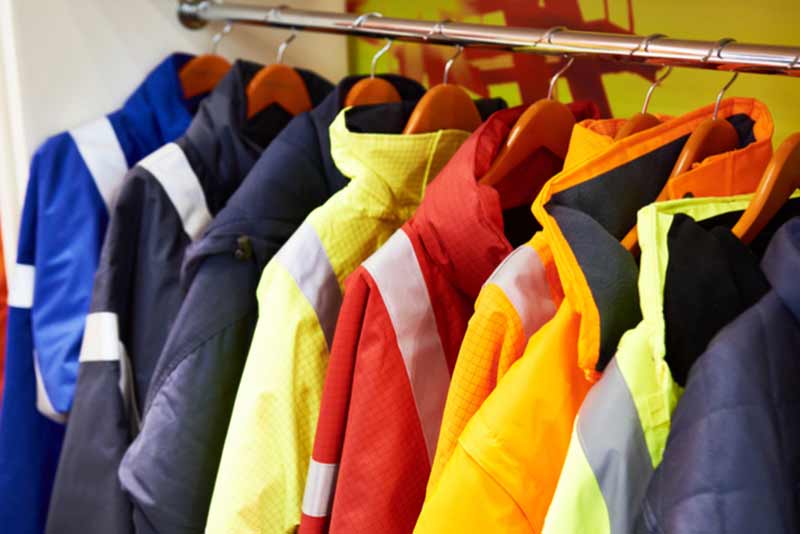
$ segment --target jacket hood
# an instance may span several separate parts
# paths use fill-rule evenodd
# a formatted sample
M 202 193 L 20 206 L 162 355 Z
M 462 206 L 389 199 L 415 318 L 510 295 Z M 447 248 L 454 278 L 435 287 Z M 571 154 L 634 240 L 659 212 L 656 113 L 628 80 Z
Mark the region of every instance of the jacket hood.
M 250 119 L 246 119 L 247 107 L 246 86 L 262 66 L 253 62 L 238 60 L 233 65 L 230 71 L 201 104 L 194 119 L 179 143 L 196 172 L 204 191 L 209 210 L 214 215 L 222 208 L 252 167 L 263 150 L 270 142 L 291 120 L 292 116 L 278 104 L 270 105 Z M 329 83 L 314 73 L 297 69 L 307 86 L 313 105 L 318 103 L 333 89 Z
M 638 209 L 654 201 L 666 184 L 674 163 L 690 134 L 699 123 L 711 116 L 714 106 L 708 106 L 612 144 L 598 155 L 583 158 L 572 156 L 582 162 L 562 172 L 547 183 L 534 203 L 533 212 L 543 227 L 543 234 L 552 252 L 564 293 L 581 317 L 579 340 L 579 363 L 590 380 L 595 380 L 613 355 L 621 335 L 638 323 L 641 318 L 637 287 L 638 268 L 632 255 L 619 242 L 635 224 Z M 723 196 L 754 191 L 771 155 L 772 120 L 765 106 L 754 99 L 733 98 L 721 102 L 719 115 L 733 124 L 739 134 L 740 149 L 708 158 L 683 175 L 669 181 L 669 198 L 688 196 Z

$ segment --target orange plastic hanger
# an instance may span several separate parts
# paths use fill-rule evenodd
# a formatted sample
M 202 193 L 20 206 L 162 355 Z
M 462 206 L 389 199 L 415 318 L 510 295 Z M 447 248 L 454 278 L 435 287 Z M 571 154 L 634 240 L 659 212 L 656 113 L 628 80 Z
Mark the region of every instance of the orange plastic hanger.
M 226 23 L 223 29 L 212 37 L 212 45 L 210 53 L 198 56 L 188 61 L 179 72 L 179 79 L 185 98 L 189 99 L 210 92 L 230 70 L 232 64 L 226 59 L 216 53 L 219 43 L 232 29 L 231 23 Z
M 472 132 L 482 123 L 480 114 L 473 100 L 464 89 L 456 85 L 447 83 L 448 75 L 454 61 L 463 52 L 463 46 L 457 45 L 456 54 L 446 62 L 442 84 L 433 87 L 426 92 L 416 105 L 404 129 L 403 134 L 413 134 L 433 132 L 446 129 L 456 129 Z M 443 22 L 436 25 L 441 26 Z
M 704 121 L 692 132 L 677 159 L 668 181 L 684 172 L 691 170 L 693 163 L 701 161 L 707 157 L 736 149 L 739 145 L 739 138 L 736 129 L 726 120 L 717 118 L 721 100 L 727 90 L 737 78 L 738 73 L 734 73 L 732 77 L 725 85 L 718 94 L 716 100 L 712 118 Z M 628 233 L 621 242 L 623 246 L 635 254 L 638 252 L 638 233 L 635 226 Z M 667 200 L 668 189 L 666 183 L 654 202 Z
M 791 135 L 784 141 L 773 155 L 767 168 L 751 201 L 733 229 L 733 233 L 748 245 L 758 234 L 800 186 L 800 132 Z
M 677 176 L 691 169 L 694 163 L 697 163 L 710 156 L 736 149 L 739 144 L 738 133 L 731 123 L 717 118 L 720 101 L 727 90 L 739 76 L 736 71 L 718 94 L 712 118 L 704 121 L 693 131 L 683 148 L 677 159 L 670 178 Z M 705 63 L 715 52 L 719 58 L 724 47 L 735 40 L 731 38 L 724 38 L 719 41 L 715 47 L 710 50 L 703 60 Z
M 535 150 L 544 147 L 563 160 L 566 155 L 575 121 L 574 115 L 567 106 L 553 98 L 554 89 L 559 78 L 572 64 L 575 58 L 571 56 L 566 64 L 551 78 L 547 97 L 536 102 L 526 109 L 517 121 L 509 134 L 505 143 L 498 153 L 492 165 L 480 180 L 481 184 L 493 186 L 505 179 Z
M 648 106 L 653 92 L 669 75 L 673 71 L 670 65 L 662 76 L 656 78 L 647 91 L 644 103 L 641 112 L 635 114 L 620 128 L 615 137 L 615 140 L 619 140 L 639 132 L 643 131 L 661 124 L 661 121 L 653 115 L 647 112 Z
M 375 78 L 376 66 L 378 59 L 388 51 L 392 45 L 392 40 L 387 38 L 385 46 L 380 49 L 372 59 L 370 74 L 369 78 L 363 78 L 353 85 L 346 96 L 345 103 L 345 107 L 367 105 L 385 103 L 400 102 L 401 98 L 399 93 L 393 84 L 381 78 Z
M 279 46 L 276 63 L 267 66 L 258 71 L 249 83 L 246 90 L 248 102 L 247 118 L 249 119 L 270 105 L 276 103 L 292 115 L 297 115 L 311 109 L 312 105 L 311 99 L 304 80 L 295 69 L 282 63 L 284 51 L 297 35 L 293 33 Z

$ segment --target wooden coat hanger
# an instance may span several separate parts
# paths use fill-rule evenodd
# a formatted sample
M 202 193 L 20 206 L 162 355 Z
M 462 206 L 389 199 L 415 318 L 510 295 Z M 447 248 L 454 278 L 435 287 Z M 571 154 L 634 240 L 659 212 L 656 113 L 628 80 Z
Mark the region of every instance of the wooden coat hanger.
M 733 233 L 741 239 L 744 243 L 749 244 L 768 223 L 792 195 L 800 186 L 800 132 L 791 135 L 784 141 L 773 155 L 764 173 L 757 189 L 751 201 L 733 229 Z
M 228 21 L 221 31 L 213 36 L 211 49 L 209 53 L 197 56 L 188 61 L 181 69 L 179 73 L 180 84 L 183 90 L 184 98 L 190 99 L 203 94 L 211 92 L 231 68 L 231 63 L 223 57 L 217 54 L 218 46 L 223 37 L 232 31 L 232 24 Z
M 446 129 L 455 129 L 472 132 L 480 125 L 482 121 L 479 111 L 469 94 L 462 88 L 454 84 L 447 84 L 449 72 L 454 62 L 463 52 L 463 45 L 457 45 L 455 54 L 445 64 L 443 83 L 433 87 L 426 92 L 416 105 L 403 131 L 404 134 L 412 134 L 433 132 Z M 442 33 L 446 20 L 435 25 L 430 35 L 437 33 Z
M 704 121 L 693 131 L 683 148 L 677 159 L 670 178 L 677 176 L 691 169 L 694 163 L 697 163 L 710 156 L 736 149 L 739 145 L 739 136 L 732 124 L 726 120 L 717 118 L 720 103 L 723 96 L 739 75 L 736 71 L 719 93 L 717 97 L 712 118 Z M 712 48 L 702 61 L 706 62 L 716 50 L 716 55 L 721 58 L 721 52 L 726 45 L 736 40 L 730 38 L 726 38 L 719 41 L 715 48 Z
M 491 166 L 479 182 L 485 185 L 494 186 L 510 176 L 514 169 L 539 148 L 546 148 L 561 159 L 565 159 L 575 121 L 574 115 L 566 105 L 553 98 L 556 84 L 561 75 L 569 69 L 575 60 L 573 55 L 565 64 L 550 80 L 547 97 L 536 102 L 526 109 L 516 122 Z M 553 33 L 563 30 L 563 26 L 547 30 L 543 37 L 550 44 Z
M 381 57 L 391 48 L 393 41 L 387 37 L 385 46 L 380 49 L 373 57 L 371 63 L 370 76 L 360 80 L 350 88 L 346 97 L 345 102 L 345 107 L 386 103 L 401 102 L 401 97 L 394 85 L 384 79 L 375 77 L 377 60 Z M 383 17 L 380 13 L 374 12 L 361 15 L 355 20 L 353 26 L 358 27 L 368 18 L 372 16 Z
M 639 132 L 651 128 L 660 124 L 661 122 L 658 118 L 646 112 L 653 92 L 672 72 L 672 66 L 669 66 L 663 75 L 655 79 L 648 89 L 641 112 L 637 113 L 624 123 L 615 136 L 615 140 L 619 140 Z M 638 46 L 631 51 L 631 56 L 641 48 L 647 53 L 650 44 L 653 40 L 666 36 L 663 34 L 651 34 L 644 39 Z
M 272 104 L 278 104 L 293 116 L 308 111 L 312 108 L 312 102 L 304 80 L 294 68 L 283 64 L 283 56 L 287 47 L 297 36 L 293 33 L 278 47 L 277 62 L 259 70 L 249 83 L 246 90 L 248 103 L 247 118 L 251 118 L 258 113 Z

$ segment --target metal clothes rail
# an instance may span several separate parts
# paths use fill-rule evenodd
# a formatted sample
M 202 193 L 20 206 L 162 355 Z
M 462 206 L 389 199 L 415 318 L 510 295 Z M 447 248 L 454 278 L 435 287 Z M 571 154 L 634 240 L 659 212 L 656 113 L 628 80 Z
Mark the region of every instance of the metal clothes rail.
M 282 6 L 270 7 L 236 4 L 221 4 L 205 0 L 180 0 L 178 14 L 183 24 L 190 28 L 200 28 L 210 21 L 221 21 L 370 37 L 379 37 L 434 44 L 497 48 L 518 52 L 554 55 L 566 54 L 598 57 L 609 60 L 746 72 L 800 75 L 800 47 L 780 46 L 738 43 L 731 39 L 704 41 L 675 39 L 659 35 L 646 37 L 633 35 L 569 30 L 565 28 L 529 28 L 494 26 L 443 21 L 439 22 L 352 14 L 297 10 Z

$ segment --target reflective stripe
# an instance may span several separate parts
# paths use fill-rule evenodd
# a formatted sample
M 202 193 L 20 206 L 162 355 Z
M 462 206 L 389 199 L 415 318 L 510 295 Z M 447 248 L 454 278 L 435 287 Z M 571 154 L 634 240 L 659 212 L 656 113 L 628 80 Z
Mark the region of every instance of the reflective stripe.
M 118 317 L 116 313 L 110 312 L 94 312 L 87 316 L 83 340 L 80 353 L 79 361 L 83 363 L 92 362 L 119 362 L 119 371 L 120 375 L 118 385 L 126 409 L 136 429 L 140 428 L 140 420 L 136 398 L 132 365 L 124 346 L 119 337 Z
M 80 362 L 91 361 L 120 361 L 121 346 L 119 335 L 117 314 L 110 312 L 95 312 L 87 315 L 82 345 L 79 358 Z
M 412 244 L 404 231 L 398 230 L 377 252 L 362 264 L 375 280 L 391 320 L 410 383 L 427 447 L 429 461 L 433 460 L 450 380 L 450 375 L 426 284 Z
M 211 221 L 212 217 L 207 207 L 204 193 L 198 178 L 194 172 L 181 148 L 176 143 L 169 143 L 140 161 L 138 165 L 149 171 L 159 182 L 164 189 L 180 217 L 185 231 L 192 240 L 197 239 Z
M 16 263 L 8 287 L 8 296 L 7 298 L 8 306 L 18 308 L 29 309 L 32 307 L 34 291 L 35 267 L 31 265 Z
M 342 302 L 342 292 L 325 249 L 315 230 L 309 223 L 304 222 L 276 255 L 277 261 L 285 267 L 303 294 L 314 309 L 330 350 L 335 328 Z
M 601 379 L 591 388 L 580 409 L 577 422 L 577 433 L 581 446 L 594 474 L 604 498 L 610 522 L 610 534 L 627 534 L 633 531 L 636 516 L 654 470 L 634 401 L 621 372 L 614 357 L 607 367 Z
M 537 330 L 555 314 L 556 308 L 549 290 L 544 265 L 535 250 L 527 244 L 519 247 L 506 257 L 487 281 L 500 287 L 513 306 L 521 320 L 526 339 L 533 335 Z
M 62 424 L 66 423 L 66 415 L 56 411 L 46 391 L 38 362 L 38 354 L 34 350 L 33 355 L 35 376 L 36 388 L 36 406 L 38 411 L 45 417 L 55 422 Z
M 330 464 L 317 462 L 312 458 L 310 462 L 302 506 L 302 510 L 303 514 L 313 517 L 324 517 L 329 515 L 331 508 L 334 486 L 338 469 L 338 464 Z
M 118 139 L 108 118 L 104 117 L 72 130 L 69 132 L 77 146 L 79 153 L 87 166 L 104 201 L 106 207 L 110 210 L 119 187 L 128 169 L 127 160 Z

